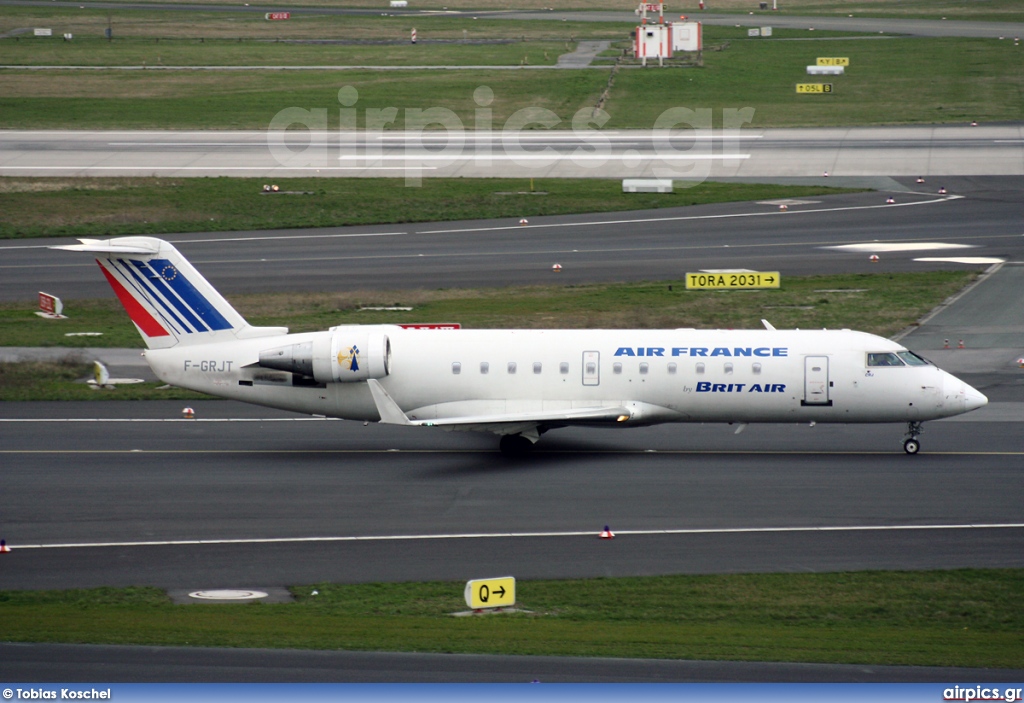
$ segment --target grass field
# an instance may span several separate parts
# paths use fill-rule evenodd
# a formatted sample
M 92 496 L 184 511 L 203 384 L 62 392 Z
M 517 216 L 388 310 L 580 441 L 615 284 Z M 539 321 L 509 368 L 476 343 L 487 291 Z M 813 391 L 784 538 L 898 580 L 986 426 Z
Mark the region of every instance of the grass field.
M 463 583 L 425 583 L 299 586 L 292 589 L 297 601 L 289 604 L 172 605 L 161 590 L 148 588 L 45 592 L 0 592 L 0 612 L 7 641 L 328 649 L 730 660 L 792 661 L 859 664 L 1023 668 L 1024 569 L 928 572 L 881 572 L 653 577 L 567 581 L 520 581 L 517 585 L 517 605 L 532 612 L 473 618 L 452 618 L 451 613 L 464 610 Z
M 119 43 L 132 40 L 192 40 L 200 54 L 204 49 L 198 41 L 245 39 L 269 41 L 280 39 L 304 40 L 394 42 L 429 55 L 435 41 L 478 41 L 503 40 L 564 43 L 584 39 L 624 37 L 636 23 L 628 22 L 618 23 L 569 21 L 561 22 L 516 21 L 466 17 L 385 17 L 378 15 L 333 15 L 296 13 L 289 21 L 265 21 L 263 11 L 241 12 L 181 12 L 136 9 L 53 8 L 35 7 L 6 7 L 0 19 L 0 34 L 26 27 L 51 27 L 55 36 L 51 38 L 35 38 L 29 33 L 0 40 L 0 58 L 8 51 L 34 50 L 51 51 L 58 57 L 63 52 L 77 52 L 76 43 L 82 40 L 105 39 L 105 30 L 110 26 L 114 37 L 109 50 L 114 51 Z M 415 47 L 410 46 L 412 28 L 417 28 L 418 43 Z M 65 33 L 72 33 L 76 39 L 68 44 L 59 38 Z
M 279 182 L 286 193 L 262 194 L 263 180 L 247 178 L 100 178 L 94 179 L 0 178 L 0 239 L 48 236 L 101 236 L 202 231 L 224 231 L 495 218 L 650 209 L 711 203 L 820 195 L 845 191 L 831 188 L 707 182 L 689 187 L 679 185 L 673 194 L 623 194 L 619 180 L 599 179 L 496 179 L 425 179 L 419 188 L 405 188 L 403 179 L 295 178 Z M 545 195 L 530 194 L 531 187 Z
M 83 381 L 93 376 L 92 362 L 77 350 L 69 349 L 65 359 L 58 362 L 0 362 L 0 401 L 57 401 L 128 400 L 179 400 L 210 399 L 207 395 L 173 387 L 169 388 L 160 383 L 121 384 L 112 389 L 95 389 Z
M 557 285 L 486 289 L 387 290 L 230 295 L 230 301 L 252 325 L 289 326 L 292 332 L 315 331 L 335 325 L 443 321 L 456 321 L 470 328 L 759 328 L 761 319 L 769 319 L 777 328 L 851 328 L 888 336 L 906 327 L 975 278 L 974 272 L 949 271 L 906 274 L 858 274 L 784 278 L 781 289 L 733 292 L 686 291 L 684 281 L 565 286 Z M 45 320 L 33 314 L 34 304 L 0 303 L 0 337 L 6 346 L 89 347 L 142 347 L 141 339 L 113 294 L 108 300 L 64 300 L 66 321 Z M 361 307 L 412 306 L 413 312 L 362 311 Z M 101 337 L 65 337 L 66 332 L 103 332 Z
M 724 108 L 756 108 L 751 127 L 1014 121 L 1024 119 L 1024 73 L 1020 69 L 1024 48 L 1006 39 L 860 39 L 820 41 L 758 40 L 735 36 L 739 29 L 708 27 L 701 68 L 625 68 L 618 72 L 605 107 L 611 117 L 604 129 L 650 128 L 664 111 L 672 107 L 710 108 L 717 126 Z M 399 107 L 398 119 L 387 128 L 403 129 L 405 109 L 443 106 L 453 110 L 466 127 L 472 127 L 477 107 L 472 92 L 481 85 L 494 90 L 493 125 L 499 129 L 514 112 L 526 107 L 548 108 L 561 118 L 565 129 L 576 110 L 594 108 L 609 78 L 608 69 L 534 71 L 304 71 L 300 72 L 230 71 L 44 71 L 0 70 L 0 128 L 134 128 L 265 129 L 280 110 L 290 107 L 326 108 L 329 128 L 338 127 L 338 89 L 349 85 L 359 90 L 358 110 Z M 244 41 L 238 48 L 211 42 L 211 54 L 226 62 L 243 63 L 274 55 L 277 62 L 293 52 L 297 62 L 312 61 L 317 50 L 306 46 L 271 44 L 254 49 Z M 847 56 L 852 62 L 844 76 L 829 77 L 835 88 L 831 95 L 797 95 L 794 84 L 808 81 L 804 67 L 820 55 Z M 481 55 L 517 63 L 523 50 L 532 63 L 551 62 L 556 52 L 539 43 L 489 46 Z M 127 41 L 123 55 L 170 57 Z M 360 56 L 364 48 L 319 47 L 324 54 Z M 412 60 L 408 47 L 394 47 L 393 62 Z M 466 49 L 441 45 L 430 49 L 439 55 Z M 16 60 L 35 61 L 18 48 Z M 0 54 L 11 45 L 11 40 L 0 40 Z M 203 62 L 201 51 L 191 60 Z

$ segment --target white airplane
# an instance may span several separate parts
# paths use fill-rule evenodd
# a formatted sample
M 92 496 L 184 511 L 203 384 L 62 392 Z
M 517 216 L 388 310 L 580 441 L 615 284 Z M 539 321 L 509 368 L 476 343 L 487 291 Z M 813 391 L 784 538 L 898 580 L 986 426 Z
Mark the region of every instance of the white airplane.
M 673 422 L 781 423 L 908 423 L 904 451 L 917 454 L 923 421 L 963 414 L 987 404 L 986 396 L 895 342 L 870 334 L 847 330 L 777 330 L 767 323 L 764 330 L 461 330 L 409 329 L 392 325 L 345 325 L 318 332 L 289 334 L 286 327 L 252 327 L 170 243 L 151 237 L 124 237 L 53 248 L 94 253 L 102 271 L 147 344 L 145 356 L 156 375 L 166 383 L 230 399 L 311 414 L 389 424 L 491 432 L 499 436 L 502 452 L 527 450 L 548 430 L 569 426 L 630 427 Z
M 111 390 L 115 389 L 117 385 L 128 384 L 136 384 L 143 383 L 144 379 L 132 378 L 112 378 L 108 370 L 104 364 L 98 360 L 94 360 L 94 377 L 85 381 L 92 389 L 97 390 L 102 389 Z

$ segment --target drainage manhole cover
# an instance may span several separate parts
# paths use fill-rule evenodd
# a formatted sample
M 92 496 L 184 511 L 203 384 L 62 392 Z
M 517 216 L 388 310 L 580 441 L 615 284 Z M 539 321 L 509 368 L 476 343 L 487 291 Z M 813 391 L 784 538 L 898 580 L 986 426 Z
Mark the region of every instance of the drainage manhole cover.
M 207 590 L 197 591 L 189 593 L 190 597 L 198 599 L 211 600 L 243 600 L 258 599 L 267 597 L 268 593 L 260 591 L 250 590 L 239 590 L 226 589 L 222 590 Z

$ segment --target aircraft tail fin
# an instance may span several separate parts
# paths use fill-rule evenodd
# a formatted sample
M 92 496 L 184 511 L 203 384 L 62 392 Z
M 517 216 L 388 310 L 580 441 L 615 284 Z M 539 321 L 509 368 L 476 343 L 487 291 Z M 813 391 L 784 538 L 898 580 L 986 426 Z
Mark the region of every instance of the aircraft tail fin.
M 123 237 L 109 240 L 80 239 L 81 244 L 52 247 L 58 249 L 93 253 L 106 278 L 149 348 L 166 348 L 181 344 L 199 344 L 241 338 L 287 334 L 287 328 L 253 328 L 170 243 L 153 237 Z

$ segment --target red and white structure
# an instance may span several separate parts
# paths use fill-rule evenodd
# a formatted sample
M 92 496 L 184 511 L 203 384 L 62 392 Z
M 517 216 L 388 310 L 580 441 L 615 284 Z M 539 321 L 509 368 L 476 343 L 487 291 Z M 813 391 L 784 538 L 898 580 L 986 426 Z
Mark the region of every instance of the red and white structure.
M 39 291 L 38 295 L 39 309 L 35 315 L 49 319 L 66 319 L 66 316 L 62 314 L 63 306 L 62 301 L 57 297 L 47 293 Z
M 635 13 L 641 17 L 641 25 L 636 28 L 634 39 L 634 57 L 640 59 L 645 67 L 647 60 L 657 58 L 661 66 L 665 58 L 671 58 L 674 52 L 683 51 L 700 51 L 702 47 L 702 26 L 700 22 L 688 21 L 681 15 L 682 22 L 664 22 L 664 3 L 643 3 L 639 5 Z M 657 23 L 648 23 L 647 12 L 658 13 Z

